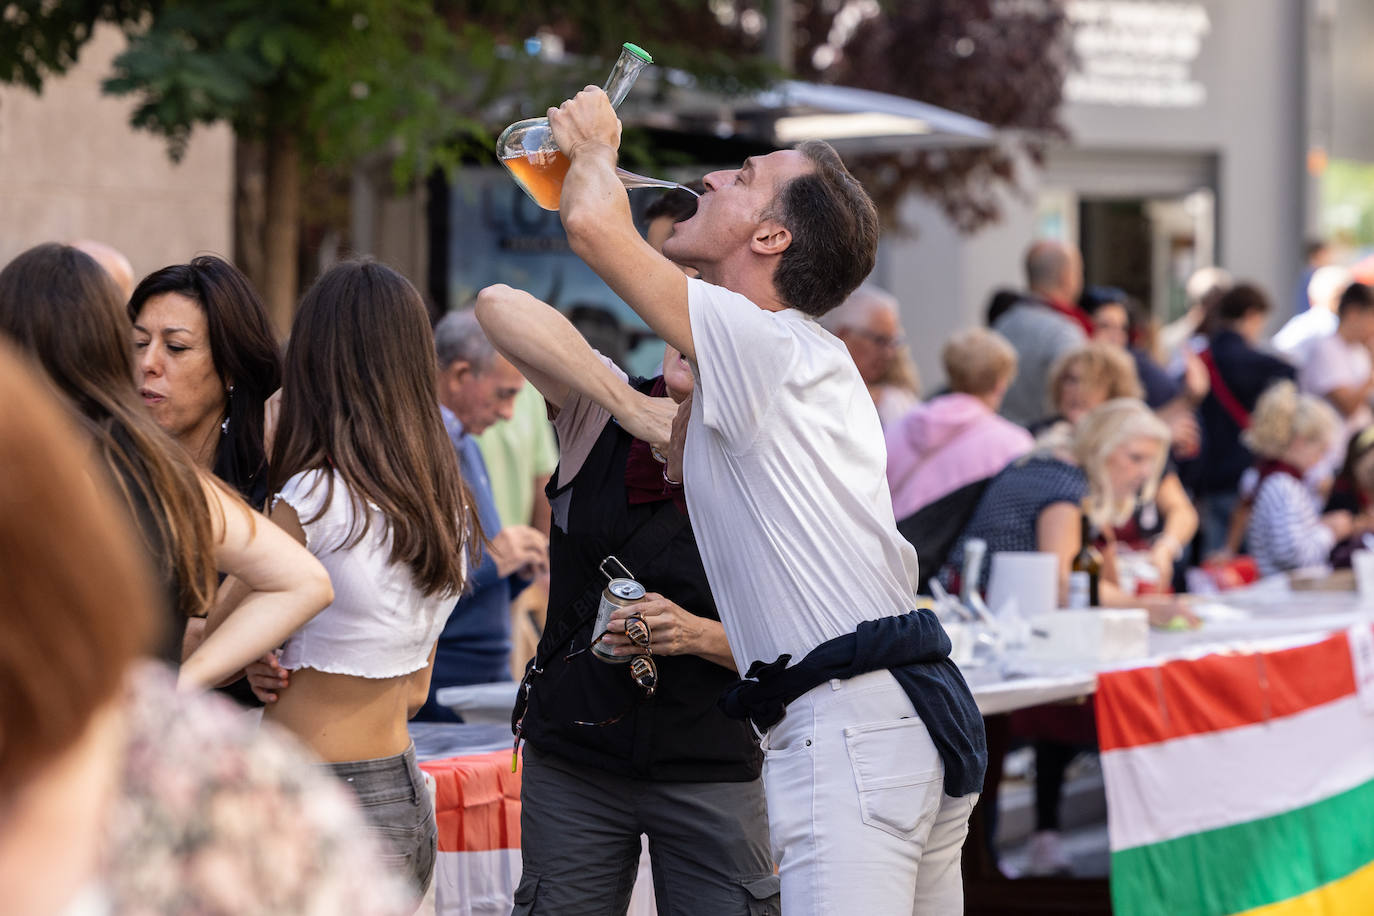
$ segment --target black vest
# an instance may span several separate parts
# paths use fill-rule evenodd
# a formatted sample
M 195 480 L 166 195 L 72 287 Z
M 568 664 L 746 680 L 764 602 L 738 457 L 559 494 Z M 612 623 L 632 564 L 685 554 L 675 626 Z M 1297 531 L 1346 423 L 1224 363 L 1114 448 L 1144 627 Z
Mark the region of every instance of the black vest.
M 717 705 L 721 693 L 739 679 L 737 673 L 694 655 L 656 656 L 660 684 L 652 699 L 643 699 L 625 664 L 607 664 L 586 651 L 569 660 L 568 653 L 588 646 L 594 623 L 591 619 L 561 645 L 552 646 L 550 637 L 589 583 L 606 584 L 597 567 L 608 554 L 616 554 L 634 531 L 661 508 L 662 502 L 629 506 L 624 481 L 632 437 L 612 420 L 608 422 L 576 477 L 560 489 L 556 471 L 546 491 L 554 508 L 550 544 L 551 579 L 546 632 L 537 649 L 545 672 L 533 678 L 524 723 L 524 736 L 538 749 L 596 769 L 641 779 L 689 782 L 746 781 L 758 778 L 763 758 L 748 724 L 727 718 Z M 644 567 L 631 570 L 647 591 L 660 593 L 695 615 L 719 620 L 692 530 L 685 525 L 673 541 Z M 601 722 L 626 713 L 618 722 L 606 726 L 576 725 L 574 721 Z M 651 382 L 636 385 L 647 393 Z

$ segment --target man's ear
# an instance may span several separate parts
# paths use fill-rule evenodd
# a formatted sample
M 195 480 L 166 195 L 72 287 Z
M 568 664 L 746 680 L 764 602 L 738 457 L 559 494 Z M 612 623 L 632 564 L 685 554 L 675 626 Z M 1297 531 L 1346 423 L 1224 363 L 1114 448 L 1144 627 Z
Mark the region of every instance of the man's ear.
M 763 255 L 781 255 L 791 244 L 791 234 L 789 230 L 776 220 L 768 219 L 759 224 L 753 234 L 750 247 L 753 252 Z
M 440 374 L 441 384 L 449 388 L 460 387 L 472 377 L 473 373 L 471 362 L 464 360 L 455 360 L 446 367 Z

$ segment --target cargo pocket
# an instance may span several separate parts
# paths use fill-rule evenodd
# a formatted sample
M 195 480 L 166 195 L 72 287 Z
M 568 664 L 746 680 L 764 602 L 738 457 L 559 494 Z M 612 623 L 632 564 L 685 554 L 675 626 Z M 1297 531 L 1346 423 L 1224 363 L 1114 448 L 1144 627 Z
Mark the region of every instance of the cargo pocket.
M 741 883 L 747 894 L 748 913 L 752 916 L 780 916 L 780 878 L 775 873 L 741 879 Z
M 903 718 L 884 722 L 848 727 L 844 732 L 859 799 L 861 816 L 864 823 L 903 840 L 915 839 L 925 822 L 934 818 L 941 803 L 943 770 L 938 754 L 923 722 L 917 718 Z
M 539 876 L 529 872 L 523 872 L 514 894 L 512 916 L 529 916 L 534 913 L 538 895 Z

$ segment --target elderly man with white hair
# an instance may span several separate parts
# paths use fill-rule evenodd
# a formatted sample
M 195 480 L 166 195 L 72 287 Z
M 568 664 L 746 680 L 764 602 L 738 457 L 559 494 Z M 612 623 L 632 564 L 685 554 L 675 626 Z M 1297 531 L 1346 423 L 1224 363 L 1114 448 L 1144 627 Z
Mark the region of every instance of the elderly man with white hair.
M 919 403 L 919 378 L 907 352 L 900 322 L 898 299 L 879 287 L 866 283 L 854 291 L 842 305 L 821 317 L 820 324 L 845 343 L 873 400 L 883 428 L 899 419 Z
M 1272 347 L 1299 368 L 1305 366 L 1312 346 L 1318 341 L 1335 334 L 1339 323 L 1337 308 L 1342 295 L 1354 280 L 1353 275 L 1344 267 L 1330 265 L 1317 268 L 1308 284 L 1309 309 L 1294 316 L 1272 338 Z

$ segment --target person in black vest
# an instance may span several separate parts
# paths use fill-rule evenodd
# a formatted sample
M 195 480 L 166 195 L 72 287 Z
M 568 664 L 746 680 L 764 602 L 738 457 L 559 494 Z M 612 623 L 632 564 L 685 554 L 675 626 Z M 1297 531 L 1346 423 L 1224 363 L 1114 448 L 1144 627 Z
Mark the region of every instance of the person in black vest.
M 553 520 L 550 538 L 551 583 L 547 624 L 517 706 L 518 734 L 525 739 L 521 818 L 523 870 L 513 912 L 520 914 L 625 913 L 631 896 L 643 833 L 648 839 L 660 912 L 715 914 L 778 913 L 778 884 L 770 854 L 760 750 L 748 723 L 726 717 L 717 704 L 723 691 L 738 680 L 680 491 L 645 439 L 650 432 L 620 425 L 633 411 L 607 411 L 592 399 L 628 405 L 654 399 L 663 430 L 694 385 L 691 370 L 675 349 L 666 347 L 662 376 L 631 380 L 592 350 L 566 319 L 552 309 L 536 323 L 478 303 L 478 317 L 492 342 L 545 395 L 559 435 L 561 462 L 548 488 Z M 589 650 L 604 577 L 599 567 L 613 555 L 649 593 L 634 609 L 647 625 L 657 677 L 652 694 L 635 680 L 627 664 L 606 663 Z M 643 652 L 626 638 L 623 610 L 597 646 L 623 656 Z

